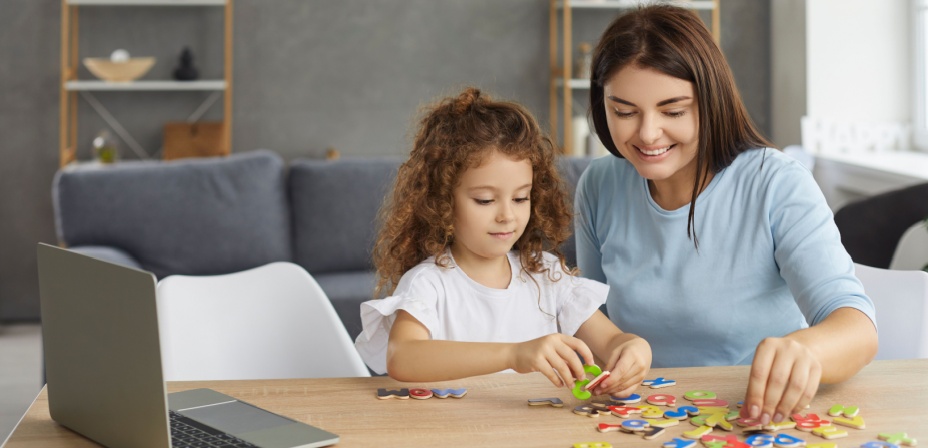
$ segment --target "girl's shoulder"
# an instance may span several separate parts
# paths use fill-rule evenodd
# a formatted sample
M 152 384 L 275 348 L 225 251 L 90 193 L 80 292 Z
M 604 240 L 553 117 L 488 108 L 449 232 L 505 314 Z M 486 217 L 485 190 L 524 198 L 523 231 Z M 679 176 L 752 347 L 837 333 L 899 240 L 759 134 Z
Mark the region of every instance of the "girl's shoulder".
M 443 279 L 448 276 L 453 267 L 447 268 L 438 265 L 434 256 L 424 260 L 404 273 L 397 285 L 393 295 L 399 295 L 413 290 L 430 289 L 443 290 L 442 286 L 445 282 Z

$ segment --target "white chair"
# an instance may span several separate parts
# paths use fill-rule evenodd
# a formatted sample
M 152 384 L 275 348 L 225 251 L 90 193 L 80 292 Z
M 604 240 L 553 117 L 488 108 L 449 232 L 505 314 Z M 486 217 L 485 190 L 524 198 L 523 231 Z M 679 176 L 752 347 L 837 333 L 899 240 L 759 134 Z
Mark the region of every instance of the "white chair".
M 879 332 L 879 348 L 875 359 L 891 359 L 928 358 L 928 272 L 879 269 L 855 263 L 856 275 L 862 283 L 867 294 L 874 301 Z
M 160 334 L 165 380 L 222 380 L 245 379 L 354 377 L 371 376 L 325 293 L 308 273 L 298 265 L 285 262 L 276 262 L 264 266 L 236 273 L 212 276 L 169 276 L 158 282 L 157 295 Z
M 903 234 L 898 243 L 895 250 L 889 268 L 895 270 L 923 270 L 928 264 L 928 223 L 921 221 L 912 226 L 907 230 Z

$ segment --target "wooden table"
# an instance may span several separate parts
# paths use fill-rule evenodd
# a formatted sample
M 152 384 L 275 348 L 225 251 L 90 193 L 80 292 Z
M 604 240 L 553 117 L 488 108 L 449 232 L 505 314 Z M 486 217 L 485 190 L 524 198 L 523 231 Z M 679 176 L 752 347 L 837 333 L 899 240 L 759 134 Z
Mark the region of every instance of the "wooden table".
M 170 392 L 200 387 L 209 387 L 261 407 L 341 435 L 340 447 L 491 446 L 569 447 L 576 443 L 600 441 L 623 447 L 656 447 L 696 427 L 687 422 L 670 428 L 656 440 L 645 440 L 639 435 L 617 432 L 601 433 L 596 430 L 597 423 L 619 423 L 623 420 L 610 414 L 592 418 L 572 413 L 573 407 L 583 404 L 566 389 L 556 389 L 541 375 L 495 374 L 446 383 L 399 383 L 385 377 L 366 378 L 185 382 L 169 382 Z M 822 386 L 809 411 L 830 420 L 826 411 L 834 405 L 858 406 L 866 424 L 865 430 L 841 427 L 849 433 L 847 437 L 831 440 L 840 447 L 857 447 L 868 441 L 876 441 L 880 432 L 903 432 L 928 444 L 928 359 L 915 360 L 875 361 L 853 378 L 841 384 Z M 646 378 L 662 377 L 678 381 L 675 386 L 659 389 L 640 387 L 636 392 L 644 397 L 656 393 L 672 394 L 683 403 L 683 393 L 694 390 L 707 390 L 732 403 L 740 402 L 746 390 L 748 366 L 653 369 Z M 47 398 L 43 388 L 8 440 L 8 448 L 97 446 L 90 441 L 52 421 L 49 416 Z M 468 393 L 463 399 L 377 400 L 377 388 L 415 388 L 467 387 Z M 527 406 L 528 398 L 560 397 L 565 407 Z M 828 442 L 810 433 L 790 428 L 781 432 L 805 439 L 809 444 Z M 716 435 L 736 434 L 743 442 L 744 434 L 736 425 L 733 432 L 715 431 Z

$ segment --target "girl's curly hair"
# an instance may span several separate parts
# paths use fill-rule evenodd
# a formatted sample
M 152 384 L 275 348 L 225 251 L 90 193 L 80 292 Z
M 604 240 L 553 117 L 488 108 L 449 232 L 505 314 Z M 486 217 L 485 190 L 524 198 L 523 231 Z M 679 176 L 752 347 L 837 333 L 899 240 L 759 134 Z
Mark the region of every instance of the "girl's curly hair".
M 400 166 L 392 193 L 387 197 L 379 217 L 380 226 L 373 253 L 373 260 L 377 274 L 375 297 L 382 297 L 393 292 L 403 274 L 430 256 L 435 256 L 437 266 L 449 267 L 450 260 L 444 255 L 454 239 L 453 191 L 465 169 L 477 167 L 492 150 L 515 160 L 527 160 L 532 164 L 533 176 L 530 198 L 531 214 L 526 229 L 514 246 L 520 253 L 523 269 L 535 273 L 546 272 L 542 251 L 548 251 L 556 255 L 567 272 L 564 256 L 559 247 L 569 236 L 572 212 L 564 184 L 557 170 L 557 154 L 553 143 L 526 109 L 516 103 L 494 100 L 471 86 L 455 97 L 446 98 L 427 108 L 420 120 L 409 159 Z

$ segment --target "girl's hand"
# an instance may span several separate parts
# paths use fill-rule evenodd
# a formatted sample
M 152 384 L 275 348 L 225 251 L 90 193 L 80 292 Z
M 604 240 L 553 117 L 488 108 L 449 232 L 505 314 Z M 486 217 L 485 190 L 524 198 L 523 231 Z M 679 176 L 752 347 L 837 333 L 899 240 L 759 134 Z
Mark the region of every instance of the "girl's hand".
M 818 388 L 822 375 L 822 364 L 811 349 L 795 339 L 770 337 L 765 339 L 758 345 L 752 364 L 747 390 L 740 416 L 759 419 L 765 425 L 772 421 L 779 422 L 804 409 L 812 400 Z
M 522 373 L 539 372 L 543 374 L 557 387 L 573 387 L 573 380 L 585 378 L 583 363 L 592 364 L 594 359 L 590 350 L 586 344 L 579 339 L 559 333 L 555 333 L 522 343 L 514 344 L 511 356 L 511 368 L 517 372 Z M 583 359 L 577 357 L 578 353 Z
M 651 365 L 652 355 L 650 345 L 642 338 L 636 336 L 620 344 L 614 349 L 604 370 L 610 370 L 611 374 L 593 390 L 594 395 L 608 394 L 622 397 L 631 395 L 644 379 Z

